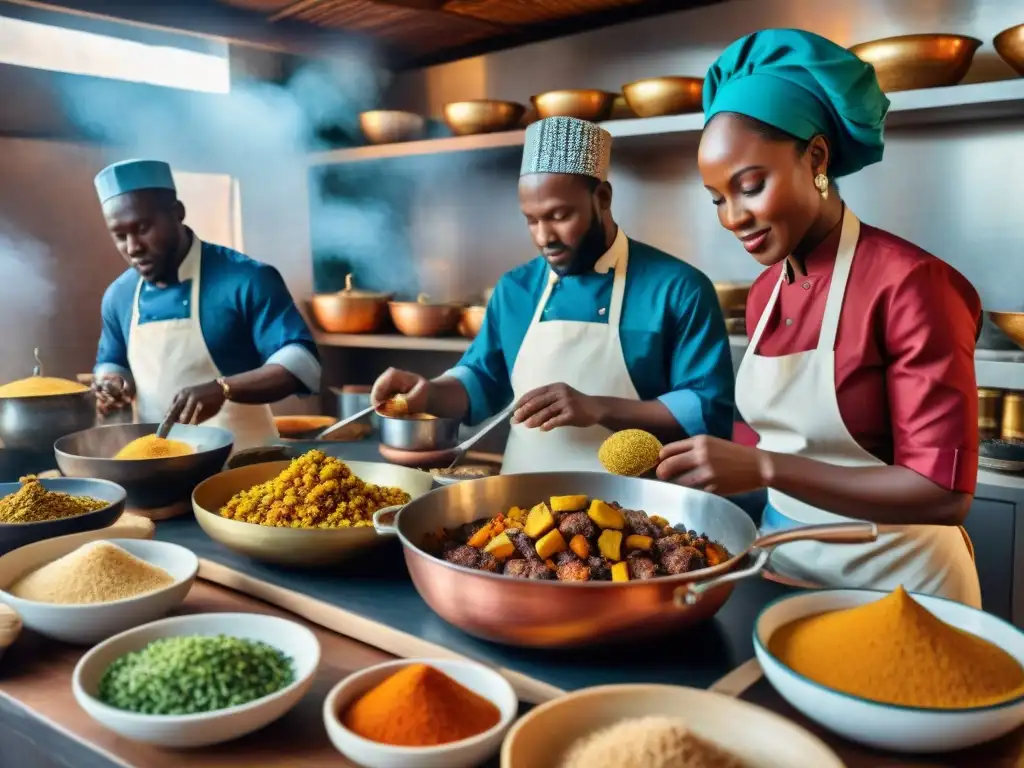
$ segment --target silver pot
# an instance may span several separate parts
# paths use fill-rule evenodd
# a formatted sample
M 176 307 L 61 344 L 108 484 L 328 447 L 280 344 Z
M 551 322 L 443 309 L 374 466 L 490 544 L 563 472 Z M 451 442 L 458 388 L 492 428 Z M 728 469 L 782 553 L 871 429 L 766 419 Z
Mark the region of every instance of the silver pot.
M 840 542 L 869 541 L 877 537 L 877 527 L 870 523 L 809 526 L 758 539 L 755 525 L 742 509 L 722 497 L 664 482 L 599 473 L 576 472 L 505 475 L 442 487 L 410 502 L 388 524 L 384 511 L 374 516 L 378 533 L 398 535 L 413 583 L 425 602 L 445 620 L 470 634 L 486 640 L 524 647 L 574 647 L 666 633 L 699 623 L 715 615 L 731 594 L 735 580 L 758 573 L 765 566 L 771 546 L 804 538 Z M 527 508 L 554 495 L 584 495 L 663 517 L 675 526 L 704 533 L 727 548 L 733 558 L 727 563 L 678 575 L 626 582 L 564 582 L 520 579 L 456 566 L 425 551 L 421 546 L 428 534 L 507 511 L 512 505 Z
M 38 451 L 51 451 L 55 441 L 66 435 L 95 426 L 97 417 L 95 397 L 91 390 L 79 393 L 30 397 L 0 398 L 0 438 L 5 448 Z
M 396 449 L 408 451 L 428 451 L 447 450 L 455 447 L 459 442 L 460 421 L 454 419 L 444 418 L 419 419 L 415 418 L 395 418 L 380 415 L 380 441 L 386 446 Z

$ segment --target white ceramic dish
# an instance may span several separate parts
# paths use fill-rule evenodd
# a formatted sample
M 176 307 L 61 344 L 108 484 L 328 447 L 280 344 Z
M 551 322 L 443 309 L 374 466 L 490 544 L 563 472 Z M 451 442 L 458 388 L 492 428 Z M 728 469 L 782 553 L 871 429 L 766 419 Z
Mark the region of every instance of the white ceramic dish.
M 793 671 L 767 651 L 768 640 L 777 629 L 790 622 L 806 616 L 858 606 L 884 597 L 888 593 L 869 590 L 823 590 L 780 598 L 763 609 L 755 625 L 754 642 L 756 656 L 767 678 L 783 698 L 809 718 L 848 739 L 883 750 L 912 753 L 946 752 L 969 747 L 1000 737 L 1024 724 L 1024 696 L 1000 705 L 973 709 L 933 710 L 881 704 L 826 688 Z M 995 643 L 1024 665 L 1024 633 L 997 617 L 946 599 L 914 594 L 913 598 L 946 623 Z
M 819 739 L 790 721 L 763 708 L 724 695 L 687 687 L 643 684 L 602 686 L 580 690 L 534 708 L 509 731 L 501 750 L 501 768 L 551 768 L 558 765 L 577 740 L 625 719 L 653 716 L 679 717 L 685 720 L 693 732 L 737 756 L 747 768 L 845 768 L 839 758 Z
M 331 742 L 342 754 L 364 768 L 475 768 L 495 754 L 518 711 L 518 700 L 511 686 L 498 672 L 471 661 L 420 659 L 406 659 L 373 666 L 350 675 L 335 686 L 325 700 L 323 710 L 324 722 Z M 403 668 L 416 663 L 428 664 L 496 705 L 501 713 L 499 723 L 489 730 L 474 737 L 447 745 L 421 748 L 391 746 L 367 740 L 349 731 L 340 721 L 340 714 L 358 697 Z
M 0 558 L 0 600 L 16 610 L 22 618 L 24 626 L 43 635 L 72 644 L 89 645 L 133 627 L 158 619 L 179 605 L 189 592 L 198 570 L 198 559 L 190 550 L 172 543 L 151 540 L 120 538 L 102 539 L 118 546 L 139 558 L 168 572 L 175 580 L 170 586 L 142 595 L 105 603 L 75 605 L 55 604 L 26 600 L 5 591 L 24 575 L 73 551 L 82 545 L 77 537 L 62 537 L 37 543 L 14 551 Z
M 150 623 L 108 639 L 88 652 L 75 667 L 72 680 L 73 693 L 78 704 L 98 723 L 128 739 L 160 746 L 184 748 L 212 745 L 234 739 L 263 727 L 284 715 L 303 697 L 312 682 L 320 660 L 320 644 L 310 629 L 291 621 L 270 615 L 242 613 L 209 613 L 173 617 Z M 107 705 L 96 698 L 99 682 L 108 666 L 124 654 L 142 649 L 150 642 L 162 638 L 191 635 L 221 635 L 266 642 L 293 659 L 296 681 L 280 691 L 248 703 L 208 713 L 185 715 L 146 715 L 121 710 Z

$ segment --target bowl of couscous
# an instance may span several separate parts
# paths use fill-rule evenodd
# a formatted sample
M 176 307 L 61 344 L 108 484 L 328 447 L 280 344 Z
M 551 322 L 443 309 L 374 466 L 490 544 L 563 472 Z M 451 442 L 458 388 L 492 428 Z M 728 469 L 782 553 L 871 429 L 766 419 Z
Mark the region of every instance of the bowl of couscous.
M 210 537 L 229 548 L 257 560 L 285 565 L 314 567 L 334 564 L 354 553 L 374 546 L 380 539 L 371 520 L 377 510 L 400 507 L 431 489 L 432 479 L 429 473 L 383 463 L 344 462 L 314 449 L 291 461 L 266 462 L 232 469 L 213 476 L 195 488 L 191 503 L 198 523 Z

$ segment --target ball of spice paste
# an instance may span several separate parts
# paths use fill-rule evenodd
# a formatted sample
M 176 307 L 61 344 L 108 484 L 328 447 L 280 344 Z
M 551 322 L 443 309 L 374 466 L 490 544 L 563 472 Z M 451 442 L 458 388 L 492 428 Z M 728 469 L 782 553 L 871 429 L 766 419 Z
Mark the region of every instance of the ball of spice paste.
M 630 477 L 640 477 L 657 466 L 662 446 L 661 442 L 653 435 L 643 430 L 629 429 L 617 432 L 608 437 L 599 448 L 598 455 L 599 460 L 606 470 L 613 474 Z

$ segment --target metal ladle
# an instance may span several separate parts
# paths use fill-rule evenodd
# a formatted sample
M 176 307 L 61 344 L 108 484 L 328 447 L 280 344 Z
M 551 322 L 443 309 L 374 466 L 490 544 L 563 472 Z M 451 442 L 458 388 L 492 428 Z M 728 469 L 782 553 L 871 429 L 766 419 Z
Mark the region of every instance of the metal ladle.
M 474 435 L 461 443 L 453 449 L 455 454 L 447 469 L 452 469 L 464 458 L 466 454 L 472 447 L 497 426 L 510 418 L 515 410 L 516 403 L 513 402 L 491 420 L 488 424 L 483 427 Z

